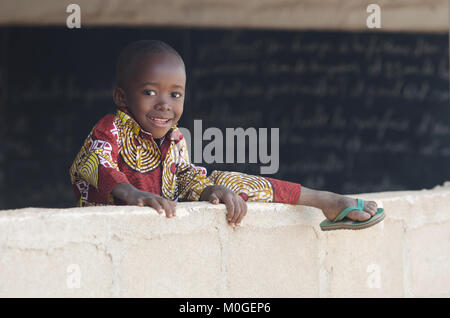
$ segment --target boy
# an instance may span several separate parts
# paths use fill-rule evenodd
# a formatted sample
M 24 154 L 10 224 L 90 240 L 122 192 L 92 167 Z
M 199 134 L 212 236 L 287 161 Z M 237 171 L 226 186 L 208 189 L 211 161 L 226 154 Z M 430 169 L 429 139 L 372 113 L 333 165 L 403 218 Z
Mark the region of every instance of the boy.
M 206 176 L 206 170 L 190 163 L 185 140 L 176 125 L 183 111 L 186 78 L 184 62 L 178 53 L 166 43 L 158 41 L 139 41 L 130 44 L 122 50 L 116 65 L 116 85 L 113 91 L 113 99 L 118 108 L 117 113 L 107 115 L 101 119 L 91 131 L 70 169 L 71 180 L 79 206 L 117 204 L 149 206 L 170 218 L 176 215 L 176 201 L 181 200 L 195 201 L 208 201 L 214 204 L 223 203 L 227 206 L 227 219 L 230 225 L 239 225 L 247 212 L 246 201 L 275 202 L 313 206 L 321 209 L 328 220 L 321 223 L 322 230 L 344 228 L 361 228 L 370 226 L 380 221 L 385 215 L 375 202 L 358 200 L 329 192 L 312 190 L 295 183 L 234 172 L 213 171 L 210 176 Z

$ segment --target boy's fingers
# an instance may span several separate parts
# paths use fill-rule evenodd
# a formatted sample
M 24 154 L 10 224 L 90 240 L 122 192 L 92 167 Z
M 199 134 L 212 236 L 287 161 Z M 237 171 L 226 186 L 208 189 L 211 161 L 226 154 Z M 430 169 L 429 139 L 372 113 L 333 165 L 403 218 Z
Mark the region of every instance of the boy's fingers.
M 242 207 L 241 211 L 242 211 L 239 217 L 236 222 L 236 225 L 240 225 L 241 222 L 244 217 L 246 216 L 247 212 L 247 205 L 245 201 L 243 200 L 241 200 L 241 207 Z
M 227 209 L 227 219 L 230 224 L 231 222 L 235 212 L 235 209 L 234 204 L 232 199 L 232 195 L 225 195 L 223 199 Z
M 167 217 L 169 218 L 175 216 L 175 207 L 168 202 L 171 202 L 167 200 L 162 198 L 159 202 L 160 204 L 163 208 L 165 210 L 166 216 Z
M 208 200 L 210 203 L 217 204 L 219 203 L 219 199 L 215 194 L 212 194 L 209 196 L 209 200 Z
M 159 215 L 163 213 L 163 209 L 156 199 L 152 198 L 146 198 L 144 202 L 145 202 L 146 205 L 151 207 L 155 209 Z
M 239 202 L 243 199 L 239 196 L 234 194 L 233 198 L 235 209 L 235 213 L 231 221 L 231 223 L 236 224 L 238 219 L 240 218 L 242 213 L 243 213 L 243 208 L 241 202 Z

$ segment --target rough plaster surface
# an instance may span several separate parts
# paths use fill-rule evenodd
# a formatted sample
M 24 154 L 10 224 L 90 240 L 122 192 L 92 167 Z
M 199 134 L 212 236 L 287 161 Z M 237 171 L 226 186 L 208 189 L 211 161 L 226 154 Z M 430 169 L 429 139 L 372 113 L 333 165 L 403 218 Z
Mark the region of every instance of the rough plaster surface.
M 322 232 L 318 225 L 323 219 L 321 211 L 313 208 L 280 204 L 248 203 L 248 213 L 241 227 L 231 228 L 225 221 L 225 205 L 215 206 L 205 202 L 178 203 L 176 218 L 168 219 L 145 207 L 102 207 L 59 209 L 30 208 L 0 211 L 0 297 L 237 297 L 450 297 L 450 188 L 446 184 L 431 190 L 354 195 L 361 198 L 377 200 L 385 208 L 387 216 L 385 220 L 371 228 L 363 230 Z

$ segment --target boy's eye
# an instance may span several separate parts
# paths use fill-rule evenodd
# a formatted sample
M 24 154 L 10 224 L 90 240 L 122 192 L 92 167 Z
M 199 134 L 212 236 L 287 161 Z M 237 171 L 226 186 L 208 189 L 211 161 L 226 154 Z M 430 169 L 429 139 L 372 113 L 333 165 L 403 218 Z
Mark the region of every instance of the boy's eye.
M 144 94 L 150 96 L 155 96 L 156 94 L 157 93 L 153 90 L 144 90 Z
M 182 95 L 180 93 L 176 92 L 172 92 L 171 95 L 173 98 L 180 98 Z

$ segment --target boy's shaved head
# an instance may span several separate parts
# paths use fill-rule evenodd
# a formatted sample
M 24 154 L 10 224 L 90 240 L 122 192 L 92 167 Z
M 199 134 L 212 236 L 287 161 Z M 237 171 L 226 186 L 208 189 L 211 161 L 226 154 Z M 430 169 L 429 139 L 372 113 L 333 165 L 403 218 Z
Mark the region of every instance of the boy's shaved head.
M 160 41 L 145 40 L 131 43 L 122 50 L 119 56 L 116 67 L 116 84 L 113 90 L 113 98 L 116 105 L 123 110 L 127 110 L 144 131 L 151 134 L 155 138 L 163 138 L 175 124 L 176 125 L 183 112 L 186 80 L 185 66 L 179 54 L 169 45 Z
M 116 84 L 121 87 L 125 88 L 127 82 L 133 74 L 135 63 L 144 57 L 150 57 L 159 54 L 171 54 L 177 57 L 184 68 L 184 63 L 181 57 L 176 50 L 166 43 L 158 40 L 144 40 L 131 43 L 124 48 L 122 50 L 118 58 L 116 65 Z

